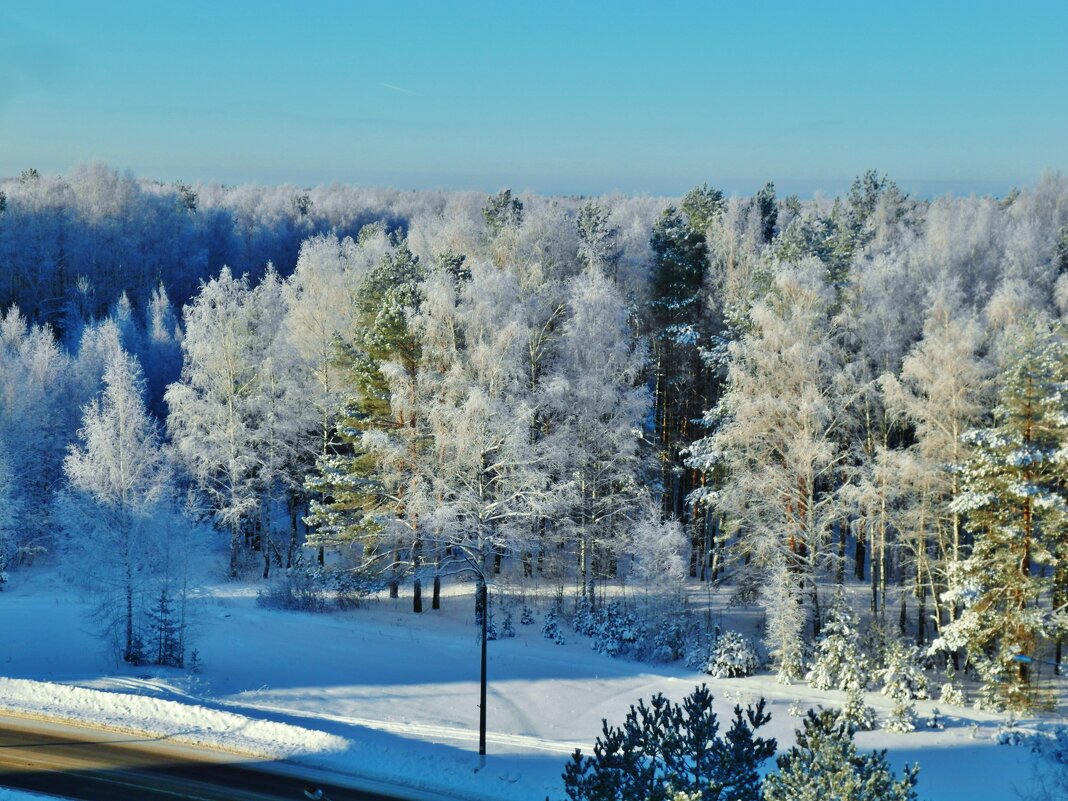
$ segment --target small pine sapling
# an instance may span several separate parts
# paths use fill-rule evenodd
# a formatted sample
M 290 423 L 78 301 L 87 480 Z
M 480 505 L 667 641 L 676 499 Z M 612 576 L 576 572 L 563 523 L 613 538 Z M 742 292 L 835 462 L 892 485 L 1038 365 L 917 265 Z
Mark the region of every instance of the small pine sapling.
M 553 606 L 545 616 L 543 624 L 542 633 L 543 637 L 552 641 L 559 645 L 563 645 L 565 641 L 560 624 L 558 610 Z
M 516 634 L 513 621 L 512 609 L 507 609 L 506 608 L 502 625 L 501 634 L 501 638 L 514 638 Z
M 532 609 L 528 605 L 524 604 L 521 611 L 520 620 L 521 625 L 531 625 L 535 623 L 535 617 Z
M 967 694 L 957 679 L 956 673 L 951 662 L 947 660 L 946 671 L 946 681 L 941 685 L 940 692 L 939 701 L 944 704 L 963 707 L 967 705 Z
M 761 667 L 761 661 L 753 642 L 741 633 L 734 631 L 726 631 L 717 638 L 711 657 L 704 671 L 715 678 L 731 678 L 751 676 Z
M 817 645 L 816 657 L 812 667 L 806 675 L 806 680 L 814 689 L 827 690 L 832 689 L 849 690 L 850 686 L 859 682 L 861 690 L 865 687 L 864 677 L 868 671 L 868 664 L 860 652 L 859 639 L 852 613 L 843 591 L 839 588 L 821 639 Z
M 895 701 L 894 705 L 885 725 L 888 730 L 898 732 L 909 732 L 915 729 L 916 718 L 913 700 L 927 698 L 927 679 L 918 660 L 918 652 L 915 646 L 907 646 L 895 639 L 889 645 L 886 656 L 887 660 L 886 667 L 877 673 L 883 684 L 882 693 Z

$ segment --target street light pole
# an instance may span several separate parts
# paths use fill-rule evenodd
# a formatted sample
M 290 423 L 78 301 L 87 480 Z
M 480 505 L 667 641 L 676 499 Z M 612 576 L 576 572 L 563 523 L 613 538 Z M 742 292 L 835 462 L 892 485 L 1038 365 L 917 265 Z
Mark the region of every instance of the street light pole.
M 480 720 L 479 743 L 480 767 L 485 764 L 486 748 L 487 667 L 487 640 L 489 611 L 488 606 L 488 595 L 486 581 L 483 575 L 480 586 L 481 628 L 481 668 L 480 691 Z

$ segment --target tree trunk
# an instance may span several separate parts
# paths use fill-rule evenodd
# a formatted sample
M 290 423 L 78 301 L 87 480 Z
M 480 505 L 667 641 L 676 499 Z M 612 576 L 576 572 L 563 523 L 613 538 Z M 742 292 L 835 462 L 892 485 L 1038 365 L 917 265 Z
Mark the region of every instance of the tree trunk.
M 432 603 L 432 610 L 440 610 L 440 595 L 441 583 L 440 576 L 436 575 L 435 574 L 433 582 Z
M 841 521 L 835 520 L 832 525 L 832 529 L 838 533 L 838 560 L 836 572 L 836 583 L 841 586 L 844 582 L 846 552 L 846 528 Z
M 926 585 L 920 584 L 918 596 L 917 631 L 917 644 L 921 647 L 925 644 L 926 640 Z
M 419 578 L 415 578 L 413 585 L 413 613 L 421 613 L 423 610 L 422 602 L 421 581 Z
M 865 577 L 865 571 L 866 549 L 862 526 L 858 526 L 855 543 L 854 561 L 855 563 L 855 576 L 858 581 L 864 581 Z

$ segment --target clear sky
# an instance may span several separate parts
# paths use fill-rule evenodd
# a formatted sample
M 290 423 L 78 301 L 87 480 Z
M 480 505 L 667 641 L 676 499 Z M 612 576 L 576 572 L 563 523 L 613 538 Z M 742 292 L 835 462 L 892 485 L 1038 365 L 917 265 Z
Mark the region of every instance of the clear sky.
M 553 193 L 649 192 L 675 194 L 704 181 L 732 192 L 751 192 L 771 178 L 782 191 L 839 191 L 855 174 L 874 167 L 916 193 L 996 191 L 1034 182 L 1045 168 L 1068 169 L 1068 0 L 869 2 L 709 0 L 702 2 L 557 2 L 549 0 L 474 2 L 212 0 L 208 2 L 0 0 L 0 176 L 31 167 L 54 173 L 94 159 L 160 179 L 317 183 L 336 181 L 410 188 L 530 189 Z

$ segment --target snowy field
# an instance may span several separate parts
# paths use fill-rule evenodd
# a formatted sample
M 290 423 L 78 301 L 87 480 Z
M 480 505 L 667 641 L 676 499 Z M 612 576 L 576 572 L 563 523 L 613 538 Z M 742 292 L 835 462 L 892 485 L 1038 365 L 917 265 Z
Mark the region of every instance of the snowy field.
M 219 584 L 197 599 L 192 639 L 204 666 L 199 675 L 159 668 L 131 668 L 109 659 L 85 617 L 82 601 L 57 573 L 38 568 L 16 572 L 0 600 L 0 625 L 5 641 L 0 667 L 0 707 L 172 736 L 183 740 L 296 762 L 352 776 L 473 799 L 563 799 L 561 769 L 575 746 L 588 751 L 604 719 L 620 724 L 630 704 L 659 691 L 678 701 L 703 680 L 712 687 L 722 716 L 735 703 L 767 697 L 773 722 L 761 733 L 777 737 L 781 749 L 790 745 L 798 718 L 789 713 L 793 704 L 840 706 L 845 694 L 779 685 L 767 674 L 749 679 L 715 680 L 681 668 L 624 661 L 593 652 L 589 640 L 570 633 L 564 646 L 543 639 L 540 624 L 517 627 L 517 638 L 490 642 L 489 756 L 485 769 L 478 769 L 478 652 L 469 584 L 444 597 L 442 610 L 412 615 L 408 599 L 376 601 L 359 610 L 318 615 L 262 609 L 256 605 L 255 590 L 239 584 Z M 895 771 L 907 762 L 920 762 L 919 798 L 935 801 L 1011 799 L 1031 781 L 1031 757 L 1025 749 L 994 744 L 1002 718 L 942 705 L 947 729 L 898 734 L 879 731 L 857 735 L 860 748 L 887 748 Z M 889 700 L 870 692 L 867 701 L 883 716 L 889 709 Z M 921 719 L 937 704 L 916 702 Z M 1019 725 L 1030 728 L 1049 721 L 1023 720 Z M 0 791 L 0 801 L 23 798 Z

